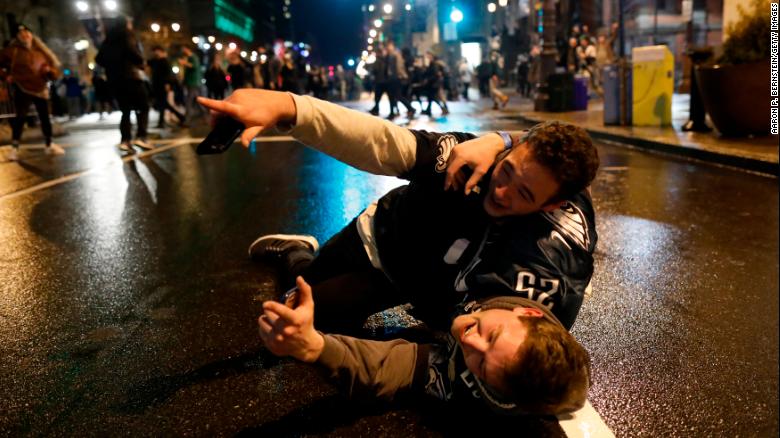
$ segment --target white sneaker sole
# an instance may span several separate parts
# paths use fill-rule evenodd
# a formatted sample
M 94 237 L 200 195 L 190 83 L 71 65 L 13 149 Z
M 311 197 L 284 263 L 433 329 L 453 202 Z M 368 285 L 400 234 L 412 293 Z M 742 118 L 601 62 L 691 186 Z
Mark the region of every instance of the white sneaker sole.
M 272 239 L 285 240 L 295 240 L 302 241 L 309 245 L 314 253 L 319 249 L 319 245 L 317 239 L 312 236 L 306 235 L 278 234 L 274 234 L 272 235 L 266 235 L 262 236 L 254 241 L 249 247 L 248 252 L 249 257 L 251 258 L 253 253 L 252 248 L 256 245 L 263 241 Z

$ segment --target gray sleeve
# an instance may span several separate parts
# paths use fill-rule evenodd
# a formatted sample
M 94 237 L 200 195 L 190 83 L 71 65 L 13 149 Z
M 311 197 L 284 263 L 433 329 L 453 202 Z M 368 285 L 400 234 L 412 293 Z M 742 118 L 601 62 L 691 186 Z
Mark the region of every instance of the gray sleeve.
M 291 95 L 295 103 L 297 115 L 295 124 L 287 132 L 299 141 L 313 148 L 354 167 L 374 174 L 396 176 L 403 174 L 414 166 L 416 158 L 416 139 L 409 130 L 382 119 L 308 96 Z
M 414 382 L 419 379 L 418 345 L 404 340 L 380 341 L 368 340 L 339 335 L 323 335 L 325 342 L 324 350 L 317 362 L 325 371 L 327 376 L 334 381 L 342 392 L 353 398 L 373 398 L 390 400 L 400 391 L 411 388 Z

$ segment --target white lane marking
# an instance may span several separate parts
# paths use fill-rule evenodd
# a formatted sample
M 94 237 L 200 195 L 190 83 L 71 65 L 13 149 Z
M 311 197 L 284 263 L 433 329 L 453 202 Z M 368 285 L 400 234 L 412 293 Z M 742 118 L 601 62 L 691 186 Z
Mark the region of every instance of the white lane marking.
M 51 180 L 43 182 L 21 190 L 3 195 L 0 195 L 0 202 L 4 200 L 10 199 L 52 187 L 78 178 L 82 176 L 98 172 L 112 165 L 118 164 L 116 160 L 111 160 L 101 165 L 82 171 L 67 175 Z M 120 160 L 123 163 L 135 159 L 141 158 L 163 152 L 167 150 L 187 144 L 201 141 L 203 139 L 189 138 L 182 138 L 177 141 L 159 141 L 154 143 L 160 144 L 164 142 L 169 144 L 157 147 L 155 149 L 121 157 Z
M 94 173 L 116 163 L 117 162 L 113 160 L 102 165 L 97 166 L 93 168 L 67 175 L 59 178 L 43 182 L 25 189 L 3 195 L 0 195 L 0 201 L 17 197 L 41 190 L 67 182 L 88 174 Z M 141 158 L 159 153 L 182 145 L 201 142 L 204 138 L 200 138 L 184 137 L 186 138 L 162 139 L 155 140 L 153 144 L 161 145 L 152 150 L 142 152 L 122 157 L 121 159 L 122 163 L 135 159 Z M 295 141 L 295 138 L 291 136 L 262 136 L 254 138 L 256 142 L 272 142 Z
M 587 399 L 585 405 L 580 409 L 572 413 L 557 416 L 559 423 L 568 438 L 614 438 L 614 434 L 608 427 Z

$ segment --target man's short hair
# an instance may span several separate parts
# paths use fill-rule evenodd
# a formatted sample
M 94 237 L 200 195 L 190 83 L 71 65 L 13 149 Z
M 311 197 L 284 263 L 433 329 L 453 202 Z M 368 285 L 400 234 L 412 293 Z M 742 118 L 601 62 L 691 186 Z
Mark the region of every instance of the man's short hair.
M 590 383 L 590 358 L 588 353 L 566 329 L 545 319 L 519 316 L 527 323 L 528 334 L 526 339 L 516 352 L 513 361 L 505 367 L 505 384 L 511 398 L 523 412 L 540 415 L 556 415 L 577 410 L 584 405 Z
M 599 164 L 598 153 L 588 133 L 582 128 L 571 124 L 554 121 L 549 121 L 534 125 L 520 140 L 520 144 L 527 143 L 530 151 L 535 161 L 552 172 L 560 187 L 557 193 L 547 202 L 554 202 L 564 200 L 585 189 L 595 177 Z

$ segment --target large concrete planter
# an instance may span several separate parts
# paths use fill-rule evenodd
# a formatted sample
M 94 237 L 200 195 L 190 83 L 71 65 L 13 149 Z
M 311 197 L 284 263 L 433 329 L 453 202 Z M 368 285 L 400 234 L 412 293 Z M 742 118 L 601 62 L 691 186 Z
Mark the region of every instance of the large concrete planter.
M 770 127 L 770 103 L 769 78 L 770 66 L 768 61 L 758 63 L 724 66 L 697 67 L 696 72 L 698 85 L 705 108 L 717 130 L 725 136 L 768 135 Z

